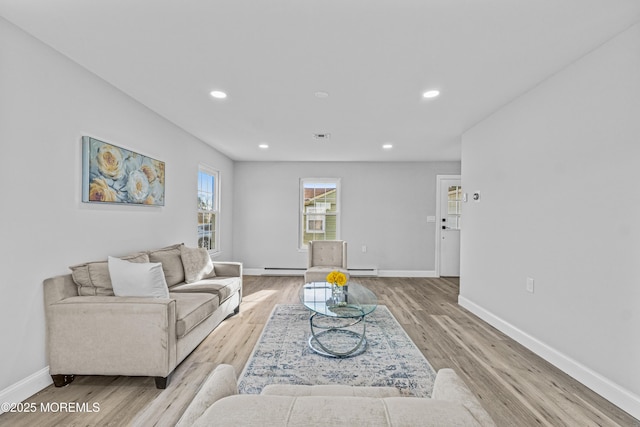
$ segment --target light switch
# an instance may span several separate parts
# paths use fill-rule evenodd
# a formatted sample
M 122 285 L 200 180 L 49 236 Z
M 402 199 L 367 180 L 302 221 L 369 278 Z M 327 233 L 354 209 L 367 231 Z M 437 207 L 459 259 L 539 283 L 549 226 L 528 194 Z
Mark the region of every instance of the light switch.
M 532 278 L 527 277 L 526 282 L 526 290 L 531 293 L 534 293 L 534 279 Z

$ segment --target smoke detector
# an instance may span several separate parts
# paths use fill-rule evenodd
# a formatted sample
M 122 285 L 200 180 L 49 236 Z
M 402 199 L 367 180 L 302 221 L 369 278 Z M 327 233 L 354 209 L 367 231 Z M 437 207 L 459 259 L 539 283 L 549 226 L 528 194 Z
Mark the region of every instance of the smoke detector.
M 330 133 L 316 133 L 312 136 L 317 140 L 327 140 L 331 137 Z

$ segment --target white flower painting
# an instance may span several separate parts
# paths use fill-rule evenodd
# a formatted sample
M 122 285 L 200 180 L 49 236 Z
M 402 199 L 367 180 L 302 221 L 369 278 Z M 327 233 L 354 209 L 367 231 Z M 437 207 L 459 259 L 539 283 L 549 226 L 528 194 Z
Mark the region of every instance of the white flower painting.
M 83 140 L 83 202 L 136 204 L 154 206 L 164 206 L 165 163 L 93 138 L 85 136 Z

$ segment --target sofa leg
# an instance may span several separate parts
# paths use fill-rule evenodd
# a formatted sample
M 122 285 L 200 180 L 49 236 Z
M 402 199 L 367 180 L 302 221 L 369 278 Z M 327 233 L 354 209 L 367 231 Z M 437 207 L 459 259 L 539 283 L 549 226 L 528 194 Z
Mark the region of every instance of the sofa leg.
M 53 382 L 55 387 L 61 387 L 65 386 L 69 384 L 74 380 L 75 376 L 73 375 L 51 375 Z
M 234 310 L 234 315 L 239 313 L 240 311 L 240 305 L 238 305 Z
M 154 377 L 155 383 L 157 389 L 166 389 L 167 386 L 169 382 L 171 374 L 170 374 L 166 377 Z

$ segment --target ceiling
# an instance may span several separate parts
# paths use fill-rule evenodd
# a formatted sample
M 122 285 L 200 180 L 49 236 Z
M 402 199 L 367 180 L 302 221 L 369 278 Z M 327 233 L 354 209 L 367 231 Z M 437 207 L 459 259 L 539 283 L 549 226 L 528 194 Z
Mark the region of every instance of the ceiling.
M 414 161 L 459 160 L 461 134 L 486 116 L 640 20 L 640 0 L 186 0 L 0 0 L 0 15 L 115 86 L 144 105 L 237 161 Z M 228 97 L 221 101 L 208 94 L 215 89 L 226 91 Z M 423 91 L 440 89 L 439 98 L 423 99 Z M 315 140 L 316 133 L 330 133 L 329 139 Z M 320 91 L 330 94 L 323 99 L 314 95 Z M 386 142 L 394 145 L 389 151 L 381 148 Z M 261 143 L 269 144 L 268 150 L 257 147 Z

